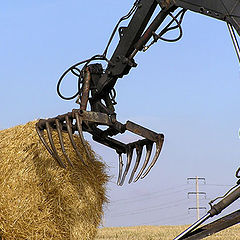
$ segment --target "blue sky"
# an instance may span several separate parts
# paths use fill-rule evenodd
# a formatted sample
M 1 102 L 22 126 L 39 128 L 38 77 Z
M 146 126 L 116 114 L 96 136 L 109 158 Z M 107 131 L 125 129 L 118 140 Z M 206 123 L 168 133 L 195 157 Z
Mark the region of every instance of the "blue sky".
M 187 199 L 187 191 L 194 191 L 194 183 L 187 184 L 186 178 L 197 176 L 206 178 L 207 183 L 200 186 L 201 190 L 207 192 L 208 200 L 202 199 L 201 204 L 207 207 L 207 201 L 227 190 L 228 186 L 235 183 L 234 173 L 239 165 L 240 153 L 240 142 L 238 131 L 240 127 L 239 97 L 240 81 L 239 64 L 225 23 L 195 13 L 187 12 L 183 22 L 184 37 L 177 43 L 158 42 L 145 53 L 140 53 L 136 56 L 137 68 L 132 70 L 129 75 L 119 80 L 116 86 L 118 104 L 116 108 L 119 120 L 123 122 L 130 120 L 154 130 L 165 134 L 165 143 L 157 165 L 145 179 L 137 183 L 120 187 L 116 187 L 117 163 L 117 156 L 114 151 L 91 141 L 94 149 L 109 166 L 109 174 L 114 176 L 108 186 L 110 203 L 106 210 L 104 226 L 126 226 L 146 224 L 190 224 L 195 218 L 195 212 L 188 213 L 188 208 L 195 205 L 194 199 Z M 65 102 L 56 95 L 56 82 L 65 69 L 77 62 L 102 52 L 116 23 L 130 8 L 133 2 L 125 0 L 117 1 L 104 0 L 91 2 L 70 0 L 36 1 L 9 1 L 1 3 L 0 14 L 0 51 L 1 111 L 0 130 L 39 118 L 56 116 L 78 107 L 73 101 Z M 68 95 L 76 91 L 76 83 L 71 81 L 63 83 L 63 92 Z M 109 57 L 115 46 L 110 49 Z

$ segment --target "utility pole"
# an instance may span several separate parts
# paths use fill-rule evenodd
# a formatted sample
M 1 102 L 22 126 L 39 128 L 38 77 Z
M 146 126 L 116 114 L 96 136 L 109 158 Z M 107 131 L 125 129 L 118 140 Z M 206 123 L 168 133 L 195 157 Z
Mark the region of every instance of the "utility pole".
M 197 221 L 200 217 L 199 206 L 199 187 L 198 183 L 199 185 L 198 180 L 198 176 L 196 176 L 196 201 L 197 215 Z
M 200 218 L 200 209 L 207 209 L 204 207 L 200 207 L 199 198 L 200 195 L 204 195 L 206 199 L 206 192 L 200 192 L 199 189 L 199 181 L 204 181 L 205 184 L 206 182 L 205 178 L 200 178 L 197 176 L 193 178 L 187 178 L 187 181 L 191 180 L 195 180 L 196 190 L 195 192 L 188 192 L 188 199 L 190 194 L 191 196 L 192 194 L 196 195 L 196 207 L 189 208 L 189 210 L 194 209 L 196 210 L 197 214 L 197 220 L 201 219 Z

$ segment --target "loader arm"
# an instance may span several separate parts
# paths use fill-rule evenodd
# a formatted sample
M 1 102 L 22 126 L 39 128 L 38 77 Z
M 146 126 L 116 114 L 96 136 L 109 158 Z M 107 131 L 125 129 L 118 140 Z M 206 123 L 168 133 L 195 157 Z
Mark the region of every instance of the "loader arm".
M 108 72 L 100 78 L 97 87 L 99 96 L 103 91 L 103 96 L 114 86 L 118 78 L 120 78 L 127 74 L 131 68 L 136 66 L 133 58 L 138 52 L 142 50 L 149 40 L 155 36 L 157 30 L 167 16 L 171 13 L 181 8 L 192 11 L 224 21 L 232 25 L 240 36 L 240 1 L 236 0 L 164 0 L 139 0 L 140 7 L 136 11 L 127 27 L 123 27 L 119 29 L 120 33 L 120 40 L 111 58 L 111 63 L 108 67 Z M 146 30 L 145 28 L 158 5 L 161 5 L 161 11 Z

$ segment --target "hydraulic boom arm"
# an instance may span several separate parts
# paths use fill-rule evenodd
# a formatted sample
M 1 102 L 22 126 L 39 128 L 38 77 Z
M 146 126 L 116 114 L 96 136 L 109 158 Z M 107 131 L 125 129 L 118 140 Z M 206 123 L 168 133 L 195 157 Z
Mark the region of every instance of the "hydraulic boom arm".
M 189 10 L 215 18 L 226 22 L 230 29 L 234 41 L 235 39 L 233 26 L 239 35 L 240 33 L 240 0 L 136 0 L 128 14 L 121 18 L 114 30 L 103 54 L 96 55 L 91 58 L 76 64 L 72 66 L 64 72 L 59 81 L 57 86 L 58 94 L 64 99 L 69 100 L 77 97 L 81 109 L 75 109 L 71 112 L 48 119 L 41 119 L 36 125 L 37 131 L 41 140 L 49 152 L 61 167 L 67 167 L 56 151 L 52 137 L 52 129 L 58 132 L 61 148 L 68 163 L 72 164 L 65 151 L 63 142 L 61 136 L 61 131 L 66 131 L 77 154 L 81 160 L 81 154 L 76 147 L 73 136 L 73 132 L 78 132 L 80 139 L 85 144 L 82 131 L 90 133 L 95 141 L 115 149 L 119 156 L 119 169 L 118 184 L 122 185 L 130 168 L 132 162 L 132 158 L 135 149 L 136 159 L 129 181 L 129 182 L 136 181 L 140 178 L 144 178 L 155 164 L 158 158 L 163 145 L 164 135 L 156 133 L 132 122 L 128 121 L 124 124 L 117 121 L 114 107 L 116 94 L 114 87 L 118 79 L 128 74 L 132 67 L 137 67 L 134 58 L 139 51 L 145 51 L 153 44 L 159 40 L 173 42 L 179 40 L 182 36 L 182 29 L 181 25 L 185 12 Z M 60 85 L 63 79 L 70 74 L 78 78 L 78 92 L 72 97 L 64 97 L 60 91 Z M 130 143 L 125 144 L 111 137 L 121 134 L 127 130 L 140 136 L 140 140 Z M 119 32 L 120 40 L 111 58 L 107 58 L 108 49 L 114 36 L 117 31 Z M 175 39 L 168 39 L 164 38 L 164 34 L 175 29 L 179 29 L 179 36 Z M 144 147 L 146 151 L 146 156 L 141 168 L 134 179 L 134 176 L 137 171 Z M 162 23 L 169 15 L 171 20 L 158 34 L 157 32 Z M 149 161 L 154 143 L 156 146 L 156 151 L 150 164 Z M 123 161 L 122 154 L 127 154 L 126 166 L 123 173 Z M 119 27 L 121 22 L 130 19 L 127 27 Z M 150 21 L 157 7 L 160 11 L 150 23 Z M 107 62 L 107 66 L 104 70 L 101 61 Z M 49 142 L 45 140 L 44 132 L 46 131 Z M 240 52 L 235 40 L 235 47 Z M 104 126 L 108 128 L 104 130 L 100 126 Z M 85 147 L 86 152 L 89 150 Z
M 186 10 L 190 10 L 199 13 L 224 21 L 232 25 L 240 36 L 240 2 L 236 0 L 163 0 L 142 0 L 137 2 L 137 9 L 130 22 L 128 27 L 123 27 L 119 29 L 120 33 L 120 40 L 116 49 L 111 58 L 111 63 L 108 67 L 108 72 L 100 78 L 98 85 L 98 90 L 99 94 L 103 91 L 105 95 L 114 85 L 117 79 L 127 74 L 131 68 L 136 66 L 136 65 L 133 59 L 137 52 L 141 51 L 152 37 L 157 40 L 158 37 L 156 31 L 168 15 L 175 11 L 180 7 Z M 145 28 L 158 5 L 162 6 L 159 13 L 146 30 Z

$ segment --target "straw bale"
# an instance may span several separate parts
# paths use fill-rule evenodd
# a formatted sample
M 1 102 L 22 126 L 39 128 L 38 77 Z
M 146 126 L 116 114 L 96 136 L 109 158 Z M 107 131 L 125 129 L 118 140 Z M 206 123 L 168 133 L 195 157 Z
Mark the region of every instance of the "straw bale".
M 67 134 L 64 134 L 64 140 L 67 152 L 74 165 L 74 168 L 68 167 L 66 169 L 60 168 L 43 146 L 35 130 L 35 121 L 22 125 L 0 131 L 0 231 L 3 240 L 31 240 L 47 239 L 60 240 L 64 239 L 79 240 L 88 240 L 94 238 L 103 215 L 103 206 L 107 201 L 105 187 L 108 177 L 105 171 L 105 166 L 89 147 L 92 157 L 88 159 L 77 136 L 74 136 L 78 146 L 82 153 L 85 160 L 89 163 L 87 167 L 82 164 L 72 147 Z M 59 153 L 61 153 L 59 143 L 55 131 L 53 136 Z M 65 158 L 59 154 L 63 159 Z

